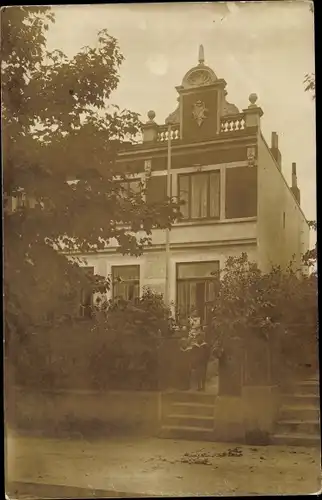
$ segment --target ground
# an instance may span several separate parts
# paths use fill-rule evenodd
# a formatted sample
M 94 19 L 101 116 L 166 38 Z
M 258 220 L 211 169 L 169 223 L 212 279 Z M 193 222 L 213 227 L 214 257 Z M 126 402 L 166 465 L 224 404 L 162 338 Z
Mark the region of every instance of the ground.
M 7 438 L 7 493 L 12 498 L 12 484 L 31 483 L 32 498 L 45 498 L 46 493 L 37 494 L 41 485 L 49 485 L 77 487 L 89 490 L 101 490 L 97 496 L 101 497 L 110 492 L 116 496 L 121 493 L 132 495 L 138 494 L 150 496 L 229 495 L 305 494 L 318 492 L 321 486 L 320 471 L 320 451 L 316 449 L 275 446 L 260 447 L 240 446 L 230 444 L 150 438 L 108 438 L 91 440 L 62 438 L 54 439 L 18 435 L 10 432 Z M 56 493 L 57 497 L 81 497 L 80 493 L 72 489 L 62 493 Z M 24 497 L 15 494 L 15 498 L 27 498 L 27 489 Z

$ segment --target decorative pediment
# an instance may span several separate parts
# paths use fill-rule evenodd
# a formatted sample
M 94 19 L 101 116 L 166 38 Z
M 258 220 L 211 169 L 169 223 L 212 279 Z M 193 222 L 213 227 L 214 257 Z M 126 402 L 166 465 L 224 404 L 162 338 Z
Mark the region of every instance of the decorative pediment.
M 183 79 L 182 84 L 182 88 L 190 88 L 203 86 L 210 85 L 216 81 L 217 81 L 217 77 L 212 69 L 206 66 L 200 64 L 187 72 Z
M 174 112 L 173 112 L 166 118 L 165 123 L 167 124 L 171 123 L 172 124 L 179 124 L 180 122 L 180 110 L 179 105 Z
M 203 86 L 210 85 L 218 80 L 216 75 L 213 70 L 204 64 L 204 49 L 202 45 L 200 45 L 199 50 L 199 64 L 188 71 L 184 77 L 182 83 L 182 87 L 186 89 L 186 88 L 197 87 Z
M 230 115 L 237 114 L 239 113 L 239 109 L 235 105 L 224 100 L 223 104 L 222 105 L 222 109 L 221 116 L 225 116 Z

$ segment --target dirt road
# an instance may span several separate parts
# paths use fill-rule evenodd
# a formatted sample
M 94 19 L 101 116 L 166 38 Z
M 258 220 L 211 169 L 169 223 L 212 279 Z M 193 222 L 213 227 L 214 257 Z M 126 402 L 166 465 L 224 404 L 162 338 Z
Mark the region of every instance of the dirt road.
M 314 449 L 276 446 L 260 447 L 241 446 L 218 443 L 165 440 L 153 438 L 113 438 L 101 440 L 52 439 L 20 436 L 10 434 L 7 440 L 7 481 L 45 485 L 69 486 L 94 490 L 105 490 L 135 494 L 175 496 L 202 495 L 251 495 L 315 493 L 320 490 L 320 451 Z

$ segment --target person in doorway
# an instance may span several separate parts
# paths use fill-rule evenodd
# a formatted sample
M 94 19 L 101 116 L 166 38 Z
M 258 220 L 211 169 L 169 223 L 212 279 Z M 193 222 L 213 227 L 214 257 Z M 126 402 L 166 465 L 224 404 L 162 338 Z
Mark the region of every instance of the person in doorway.
M 210 357 L 211 349 L 209 344 L 205 342 L 205 337 L 204 332 L 200 331 L 195 341 L 192 345 L 192 370 L 197 387 L 198 391 L 205 391 L 207 368 Z
M 205 340 L 205 334 L 202 330 L 198 337 L 197 341 L 199 348 L 199 361 L 197 369 L 197 380 L 198 390 L 203 391 L 205 390 L 206 382 L 207 369 L 211 353 L 211 348 L 209 344 Z

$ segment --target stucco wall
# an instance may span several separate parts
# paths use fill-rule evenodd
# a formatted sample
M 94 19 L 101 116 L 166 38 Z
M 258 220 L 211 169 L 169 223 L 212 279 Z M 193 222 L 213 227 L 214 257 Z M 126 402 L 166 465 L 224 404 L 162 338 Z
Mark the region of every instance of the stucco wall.
M 299 266 L 301 262 L 301 256 L 305 253 L 309 246 L 309 229 L 303 213 L 297 203 L 274 159 L 264 139 L 260 135 L 258 143 L 258 220 L 257 224 L 258 230 L 258 241 L 259 263 L 263 270 L 268 270 L 272 264 L 280 265 L 286 267 L 290 262 L 294 253 L 296 258 L 295 265 Z M 283 213 L 285 213 L 285 228 L 284 225 L 284 217 Z
M 111 273 L 112 266 L 140 265 L 140 291 L 143 292 L 144 287 L 148 287 L 159 293 L 164 293 L 165 289 L 165 275 L 166 271 L 165 250 L 153 251 L 147 249 L 143 255 L 139 257 L 125 256 L 115 253 L 97 254 L 86 256 L 86 261 L 88 266 L 94 266 L 95 273 L 98 273 L 104 276 L 109 276 Z M 221 269 L 224 265 L 226 260 L 229 256 L 239 256 L 242 252 L 246 252 L 252 261 L 256 261 L 257 257 L 256 244 L 247 244 L 214 246 L 209 248 L 205 247 L 201 248 L 189 248 L 171 251 L 169 272 L 170 288 L 170 300 L 175 303 L 176 297 L 176 264 L 182 262 L 219 261 Z M 106 297 L 111 298 L 111 291 L 108 291 Z
M 120 392 L 114 391 L 108 392 L 86 391 L 71 391 L 31 392 L 24 389 L 16 388 L 10 411 L 9 424 L 31 429 L 64 429 L 74 431 L 84 426 L 91 431 L 95 431 L 95 425 L 99 432 L 115 432 L 119 431 L 123 432 L 132 431 L 149 434 L 157 432 L 159 424 L 159 394 L 152 392 L 130 392 L 124 391 Z
M 168 411 L 162 403 L 163 399 L 161 393 L 145 392 L 133 392 L 121 391 L 117 392 L 71 391 L 29 392 L 16 387 L 15 394 L 11 394 L 11 401 L 10 408 L 6 412 L 6 424 L 11 428 L 23 429 L 27 431 L 45 433 L 67 432 L 69 436 L 74 433 L 80 433 L 84 435 L 89 432 L 99 436 L 105 433 L 135 433 L 139 435 L 158 435 L 161 428 L 161 416 Z M 214 410 L 213 431 L 208 439 L 215 441 L 230 442 L 247 442 L 251 444 L 268 444 L 269 438 L 273 431 L 279 405 L 279 393 L 275 387 L 259 386 L 255 387 L 244 387 L 240 396 L 219 396 L 214 398 Z

